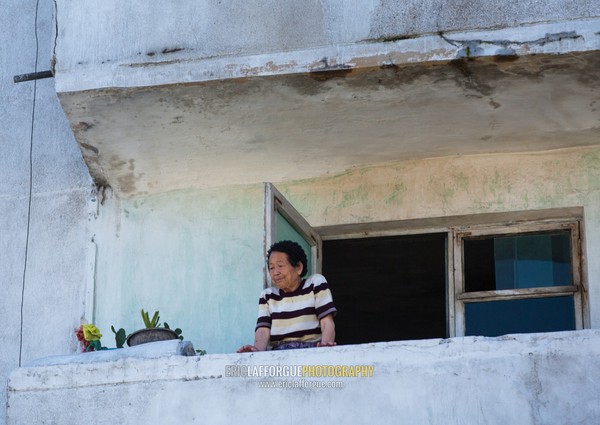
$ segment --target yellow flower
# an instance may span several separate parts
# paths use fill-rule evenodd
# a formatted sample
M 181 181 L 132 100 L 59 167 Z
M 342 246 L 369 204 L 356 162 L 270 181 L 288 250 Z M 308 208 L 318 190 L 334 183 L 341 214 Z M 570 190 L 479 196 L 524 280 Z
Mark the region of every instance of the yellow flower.
M 83 328 L 84 337 L 86 341 L 99 341 L 102 336 L 99 329 L 94 325 L 92 324 L 86 324 L 82 326 Z

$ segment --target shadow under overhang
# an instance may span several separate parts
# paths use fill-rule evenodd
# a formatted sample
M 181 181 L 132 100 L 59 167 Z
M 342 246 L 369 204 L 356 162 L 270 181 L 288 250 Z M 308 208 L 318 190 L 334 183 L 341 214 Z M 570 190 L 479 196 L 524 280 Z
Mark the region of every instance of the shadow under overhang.
M 59 93 L 59 97 L 96 185 L 110 187 L 122 198 L 188 188 L 201 188 L 268 181 L 281 182 L 339 173 L 353 167 L 439 156 L 536 151 L 600 144 L 600 50 L 560 55 L 503 56 L 374 68 L 339 69 L 319 72 L 136 88 L 119 88 Z

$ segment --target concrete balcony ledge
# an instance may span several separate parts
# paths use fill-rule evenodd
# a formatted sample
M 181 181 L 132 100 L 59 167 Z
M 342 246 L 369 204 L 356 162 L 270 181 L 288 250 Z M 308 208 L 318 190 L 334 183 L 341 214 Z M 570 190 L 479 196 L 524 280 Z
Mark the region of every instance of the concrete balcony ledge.
M 600 16 L 600 4 L 593 0 L 580 0 L 576 2 L 524 0 L 503 5 L 493 0 L 426 0 L 389 1 L 359 0 L 351 2 L 340 0 L 217 1 L 169 0 L 148 6 L 146 2 L 109 0 L 100 3 L 83 0 L 57 0 L 56 5 L 56 38 L 54 49 L 56 64 L 56 87 L 58 93 L 112 87 L 139 87 L 244 77 L 251 75 L 267 75 L 326 70 L 330 68 L 378 66 L 386 62 L 401 63 L 454 59 L 469 46 L 474 56 L 515 49 L 521 54 L 577 51 L 598 49 L 597 21 Z
M 543 22 L 513 27 L 478 29 L 425 32 L 385 36 L 385 32 L 376 34 L 371 38 L 341 42 L 326 40 L 322 44 L 302 46 L 292 49 L 279 49 L 276 45 L 265 48 L 266 52 L 259 51 L 255 52 L 239 50 L 205 55 L 192 48 L 173 48 L 165 47 L 145 54 L 130 52 L 121 58 L 103 59 L 96 57 L 81 58 L 73 64 L 73 55 L 82 50 L 68 44 L 72 49 L 60 48 L 56 54 L 57 62 L 55 75 L 56 89 L 59 94 L 113 88 L 136 88 L 243 78 L 319 72 L 348 72 L 354 69 L 384 67 L 433 62 L 442 62 L 465 58 L 488 57 L 513 58 L 536 54 L 562 54 L 600 50 L 599 17 L 550 22 Z M 91 53 L 102 49 L 94 45 L 84 51 Z M 62 46 L 63 41 L 59 39 L 58 46 Z
M 295 423 L 314 416 L 343 423 L 364 423 L 375 419 L 383 423 L 398 422 L 420 424 L 561 424 L 566 423 L 597 424 L 600 420 L 600 329 L 571 332 L 506 336 L 497 338 L 470 337 L 439 340 L 407 341 L 249 354 L 218 354 L 188 357 L 177 355 L 176 346 L 166 344 L 137 351 L 129 349 L 75 355 L 37 361 L 12 373 L 9 383 L 7 424 L 12 425 L 25 423 L 48 424 L 79 424 L 87 420 L 97 424 L 158 424 L 166 423 L 191 424 L 200 421 L 213 424 L 237 423 L 254 424 L 269 422 Z M 273 376 L 288 371 L 321 374 L 326 371 L 338 373 L 347 367 L 345 376 Z M 230 376 L 232 372 L 248 371 L 257 376 Z M 347 371 L 356 366 L 355 370 L 358 376 L 350 376 Z

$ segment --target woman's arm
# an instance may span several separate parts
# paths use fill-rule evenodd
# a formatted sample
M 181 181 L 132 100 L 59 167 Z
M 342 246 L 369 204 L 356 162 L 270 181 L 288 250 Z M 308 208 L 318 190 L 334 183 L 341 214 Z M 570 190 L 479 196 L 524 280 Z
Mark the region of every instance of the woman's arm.
M 255 334 L 255 338 L 254 345 L 245 345 L 236 351 L 239 353 L 249 352 L 265 351 L 267 347 L 270 340 L 270 329 L 266 327 L 261 327 L 256 330 Z
M 318 347 L 329 346 L 336 346 L 335 339 L 335 324 L 333 319 L 333 315 L 330 314 L 320 320 L 320 323 L 322 335 L 322 340 L 317 345 Z
M 256 330 L 255 335 L 255 340 L 254 345 L 257 349 L 257 351 L 265 351 L 267 347 L 270 340 L 270 328 L 265 327 L 261 327 Z

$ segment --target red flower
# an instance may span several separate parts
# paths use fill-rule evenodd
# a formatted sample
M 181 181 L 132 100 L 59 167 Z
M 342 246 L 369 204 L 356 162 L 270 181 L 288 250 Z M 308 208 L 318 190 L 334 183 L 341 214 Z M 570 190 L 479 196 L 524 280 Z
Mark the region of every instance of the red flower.
M 81 342 L 85 341 L 83 329 L 83 325 L 81 325 L 77 330 L 76 328 L 75 332 L 77 339 Z
M 80 327 L 75 330 L 75 333 L 77 338 L 80 342 L 83 349 L 83 351 L 94 351 L 94 346 L 90 347 L 90 341 L 85 340 L 83 328 L 82 324 Z

